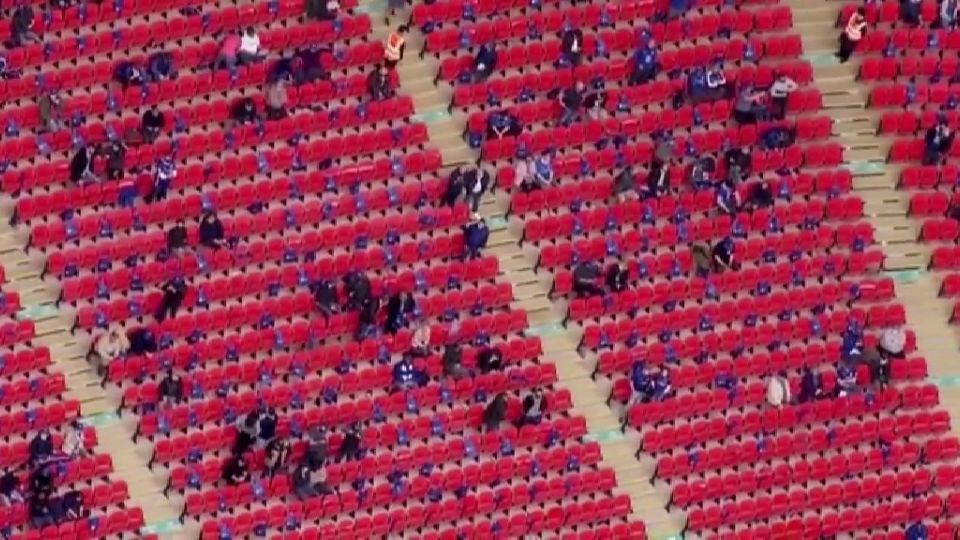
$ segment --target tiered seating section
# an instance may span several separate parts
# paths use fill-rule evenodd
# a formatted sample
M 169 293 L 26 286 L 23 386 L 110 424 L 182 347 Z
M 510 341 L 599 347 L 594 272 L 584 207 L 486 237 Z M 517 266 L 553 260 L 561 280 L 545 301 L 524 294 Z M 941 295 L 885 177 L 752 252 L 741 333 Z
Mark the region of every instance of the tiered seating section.
M 864 328 L 866 345 L 875 345 L 879 329 L 906 323 L 890 279 L 875 277 L 884 260 L 843 163 L 843 147 L 830 140 L 830 120 L 820 111 L 820 94 L 811 85 L 811 67 L 801 59 L 800 37 L 791 31 L 791 10 L 774 2 L 701 2 L 681 16 L 661 23 L 668 2 L 545 3 L 541 11 L 520 2 L 472 2 L 476 21 L 464 20 L 461 1 L 448 0 L 414 9 L 414 23 L 433 27 L 424 51 L 441 59 L 437 83 L 453 87 L 451 108 L 469 116 L 464 131 L 482 137 L 488 112 L 507 108 L 523 121 L 522 135 L 482 141 L 482 165 L 496 171 L 498 186 L 509 191 L 511 215 L 522 222 L 524 241 L 539 250 L 538 270 L 553 273 L 553 298 L 568 305 L 567 323 L 582 327 L 581 353 L 596 362 L 595 377 L 612 386 L 610 401 L 628 427 L 641 433 L 641 452 L 657 461 L 655 485 L 670 493 L 670 509 L 686 514 L 686 530 L 703 538 L 903 538 L 906 527 L 917 520 L 927 524 L 931 538 L 953 538 L 958 499 L 953 461 L 960 455 L 960 441 L 949 433 L 949 415 L 938 407 L 937 387 L 924 382 L 927 363 L 914 355 L 913 334 L 908 332 L 906 359 L 893 361 L 891 386 L 871 389 L 865 365 L 857 369 L 860 392 L 835 398 L 842 336 L 853 328 Z M 801 86 L 789 98 L 787 124 L 797 128 L 797 144 L 784 151 L 763 151 L 756 143 L 761 126 L 738 126 L 731 117 L 731 103 L 722 101 L 671 108 L 670 98 L 684 86 L 691 68 L 719 60 L 732 83 L 766 89 L 776 72 L 786 73 Z M 762 180 L 768 182 L 776 199 L 773 207 L 729 216 L 716 214 L 713 191 L 694 192 L 685 179 L 694 155 L 715 154 L 730 147 L 749 147 L 753 174 L 741 189 Z M 631 164 L 642 183 L 654 150 L 652 132 L 670 130 L 677 141 L 669 195 L 639 201 L 611 202 L 612 177 Z M 596 77 L 605 80 L 609 119 L 557 127 L 558 105 L 546 94 Z M 572 291 L 572 268 L 586 260 L 626 263 L 633 285 L 623 293 L 577 299 Z M 628 375 L 636 361 L 668 368 L 675 395 L 661 402 L 634 403 Z M 805 367 L 820 373 L 824 398 L 775 408 L 766 402 L 767 377 L 783 371 L 796 397 Z M 526 194 L 515 188 L 513 161 L 520 149 L 536 157 L 548 152 L 559 184 Z M 714 241 L 733 236 L 739 269 L 702 276 L 695 272 L 691 244 Z M 647 84 L 628 86 L 629 62 L 640 29 L 647 29 L 660 49 L 661 75 Z M 487 82 L 463 83 L 461 77 L 477 44 L 498 43 L 498 69 Z M 561 30 L 578 27 L 585 34 L 583 64 L 573 69 L 556 69 Z M 926 57 L 940 55 L 922 39 Z M 867 4 L 886 11 L 888 4 Z
M 898 2 L 887 1 L 880 3 L 866 3 L 865 8 L 870 31 L 856 53 L 863 58 L 859 76 L 863 83 L 870 85 L 870 106 L 881 111 L 880 133 L 894 139 L 890 150 L 889 162 L 903 165 L 899 187 L 910 192 L 910 213 L 922 222 L 919 240 L 934 244 L 930 267 L 944 272 L 942 295 L 956 297 L 960 283 L 958 251 L 954 245 L 960 234 L 958 223 L 949 213 L 957 206 L 956 186 L 960 173 L 956 161 L 960 146 L 953 144 L 944 164 L 923 164 L 924 138 L 928 130 L 942 120 L 954 130 L 959 126 L 956 109 L 957 51 L 960 47 L 960 31 L 946 28 L 931 29 L 931 24 L 938 19 L 939 7 L 937 2 L 923 2 L 921 14 L 925 24 L 919 27 L 912 27 L 901 20 Z M 859 5 L 851 4 L 844 7 L 841 17 L 847 17 Z M 953 320 L 957 320 L 959 305 L 954 310 Z
M 414 106 L 408 95 L 371 103 L 365 94 L 368 70 L 382 59 L 382 45 L 370 39 L 371 19 L 346 1 L 336 22 L 304 21 L 302 1 L 271 0 L 243 4 L 217 3 L 201 6 L 202 15 L 181 15 L 190 2 L 123 2 L 74 8 L 37 18 L 45 43 L 11 50 L 9 65 L 26 70 L 21 78 L 0 82 L 8 135 L 0 144 L 5 164 L 1 188 L 17 200 L 13 223 L 30 231 L 29 249 L 45 253 L 45 277 L 62 282 L 61 307 L 76 310 L 75 330 L 98 336 L 107 328 L 149 328 L 161 343 L 159 353 L 121 358 L 107 366 L 105 384 L 122 392 L 121 413 L 138 415 L 137 442 L 154 446 L 150 467 L 169 470 L 168 496 L 183 496 L 182 521 L 199 527 L 201 539 L 248 538 L 256 534 L 278 539 L 395 537 L 448 538 L 559 536 L 566 538 L 644 538 L 644 524 L 630 520 L 630 497 L 611 495 L 617 479 L 602 463 L 598 443 L 583 443 L 586 423 L 572 411 L 570 392 L 556 387 L 556 369 L 543 355 L 538 338 L 525 336 L 526 312 L 512 306 L 512 287 L 501 279 L 496 257 L 464 261 L 460 227 L 470 218 L 466 204 L 440 205 L 446 186 L 439 152 L 427 148 L 427 126 L 410 121 Z M 280 412 L 279 434 L 294 439 L 294 461 L 302 455 L 307 431 L 321 425 L 331 428 L 330 448 L 335 450 L 347 425 L 361 423 L 363 459 L 325 465 L 327 482 L 336 493 L 303 502 L 293 497 L 288 476 L 262 476 L 263 450 L 250 453 L 255 481 L 226 487 L 220 474 L 236 437 L 235 419 L 264 404 Z M 378 294 L 411 291 L 431 329 L 432 353 L 423 363 L 430 383 L 411 393 L 389 392 L 392 366 L 410 347 L 411 331 L 356 340 L 357 314 L 347 313 L 325 318 L 315 310 L 309 287 L 316 279 L 338 280 L 354 269 L 368 274 Z M 3 400 L 38 397 L 36 387 L 50 390 L 43 407 L 0 416 L 0 428 L 10 440 L 0 451 L 13 464 L 23 460 L 23 438 L 45 425 L 59 426 L 79 415 L 79 403 L 50 401 L 63 390 L 62 378 L 23 389 L 17 372 L 44 368 L 50 356 L 16 350 L 2 365 L 13 386 Z M 288 88 L 289 117 L 228 128 L 231 105 L 242 96 L 263 104 L 262 91 L 277 60 L 307 46 L 320 46 L 330 79 Z M 125 157 L 126 178 L 73 185 L 67 183 L 70 159 L 77 144 L 92 147 L 138 128 L 142 113 L 155 104 L 166 114 L 167 125 L 156 142 L 129 147 Z M 98 480 L 109 471 L 109 458 L 99 456 L 77 468 L 77 481 L 90 481 L 98 521 L 24 533 L 23 538 L 81 538 L 136 531 L 144 522 L 138 509 L 116 510 L 126 491 Z M 534 388 L 544 388 L 548 406 L 543 424 L 481 433 L 482 411 L 497 392 L 509 395 L 509 420 L 518 418 L 521 399 Z M 110 81 L 117 62 L 165 50 L 173 54 L 179 77 L 124 90 Z M 232 72 L 206 70 L 226 33 L 249 26 L 257 29 L 268 58 Z M 440 355 L 445 343 L 463 344 L 465 368 L 474 368 L 477 351 L 487 343 L 502 349 L 508 367 L 503 372 L 454 380 L 443 376 Z M 75 129 L 41 134 L 36 96 L 57 89 Z M 160 301 L 159 286 L 176 276 L 186 279 L 189 291 L 178 314 L 157 324 L 151 315 Z M 219 214 L 232 245 L 215 251 L 198 245 L 198 221 L 206 211 Z M 157 159 L 171 155 L 179 169 L 167 199 L 147 203 Z M 173 407 L 158 403 L 158 382 L 168 368 L 183 378 L 185 401 Z M 166 231 L 179 220 L 187 222 L 189 251 L 172 257 L 165 253 Z M 11 323 L 0 331 L 7 343 L 28 342 L 33 327 Z M 140 196 L 132 207 L 119 206 L 120 185 L 133 180 Z M 388 479 L 399 473 L 408 480 L 399 493 Z M 21 530 L 23 512 L 5 514 Z

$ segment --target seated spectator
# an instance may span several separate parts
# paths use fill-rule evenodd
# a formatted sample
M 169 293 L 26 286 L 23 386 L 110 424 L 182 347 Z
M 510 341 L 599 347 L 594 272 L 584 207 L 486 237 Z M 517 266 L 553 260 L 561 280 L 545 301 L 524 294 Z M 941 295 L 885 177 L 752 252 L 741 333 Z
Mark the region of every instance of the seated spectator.
M 35 18 L 33 10 L 30 5 L 26 4 L 19 6 L 15 9 L 10 23 L 11 39 L 11 46 L 18 47 L 30 43 L 40 43 L 41 40 L 35 28 L 34 22 Z
M 234 455 L 241 455 L 251 449 L 256 443 L 259 433 L 259 410 L 253 410 L 237 422 L 237 435 L 234 443 L 233 452 Z
M 288 439 L 281 437 L 275 437 L 267 444 L 266 449 L 265 467 L 268 475 L 273 476 L 277 474 L 285 465 L 289 459 L 291 451 L 291 446 Z
M 36 494 L 31 497 L 29 507 L 29 511 L 31 522 L 34 528 L 41 529 L 55 524 L 54 518 L 52 512 L 49 495 L 43 494 Z
M 224 467 L 222 476 L 227 485 L 235 486 L 250 481 L 250 472 L 246 461 L 242 454 L 237 454 L 230 458 Z
M 389 75 L 389 71 L 383 64 L 378 64 L 371 71 L 367 79 L 367 89 L 373 101 L 382 101 L 391 97 L 392 93 L 391 85 Z
M 713 174 L 716 170 L 716 163 L 713 157 L 709 156 L 695 158 L 693 163 L 688 172 L 688 180 L 692 187 L 697 190 L 705 189 L 713 185 Z
M 75 521 L 85 517 L 88 513 L 85 508 L 85 504 L 83 492 L 76 490 L 70 490 L 61 497 L 60 502 L 60 511 L 62 514 L 61 520 L 66 521 Z
M 323 425 L 309 429 L 309 436 L 305 458 L 307 464 L 313 470 L 321 468 L 325 463 L 328 455 L 329 447 L 327 439 L 327 428 Z
M 174 319 L 186 295 L 187 287 L 185 280 L 181 276 L 177 276 L 165 282 L 161 288 L 162 295 L 160 305 L 154 316 L 157 322 L 162 323 L 168 316 Z
M 632 68 L 629 80 L 629 85 L 634 86 L 646 83 L 654 79 L 658 75 L 659 69 L 659 65 L 656 44 L 654 40 L 649 40 L 647 43 L 636 50 L 632 58 Z
M 731 148 L 725 152 L 724 157 L 727 169 L 727 179 L 735 185 L 748 177 L 751 171 L 752 165 L 752 158 L 748 147 Z
M 922 11 L 922 0 L 900 0 L 900 16 L 901 20 L 909 25 L 916 27 L 922 24 L 921 9 Z
M 417 321 L 411 340 L 411 345 L 410 354 L 415 357 L 425 357 L 429 354 L 429 350 L 431 342 L 431 330 L 429 325 L 422 322 L 423 321 Z
M 540 388 L 536 388 L 522 400 L 522 414 L 519 423 L 520 427 L 527 425 L 538 425 L 542 423 L 544 413 L 547 407 L 547 401 Z
M 464 226 L 463 231 L 465 250 L 464 259 L 480 258 L 482 250 L 486 247 L 489 237 L 489 229 L 484 219 L 474 216 L 471 222 Z
M 503 356 L 499 348 L 487 346 L 480 351 L 477 356 L 477 364 L 481 373 L 486 374 L 493 372 L 500 371 L 503 369 Z
M 670 372 L 666 369 L 661 369 L 659 373 L 652 377 L 653 384 L 652 391 L 652 400 L 659 402 L 661 402 L 673 397 L 674 393 L 670 380 Z
M 38 105 L 40 118 L 41 130 L 45 132 L 57 132 L 65 126 L 63 107 L 63 102 L 59 93 L 53 91 L 51 92 L 46 92 L 39 98 Z
M 178 219 L 175 225 L 167 231 L 166 241 L 167 249 L 173 254 L 178 255 L 185 251 L 188 245 L 188 232 L 184 220 Z
M 791 388 L 784 372 L 779 372 L 769 377 L 767 388 L 766 399 L 768 404 L 776 408 L 785 404 L 789 405 L 791 401 Z
M 855 370 L 845 362 L 841 362 L 837 369 L 837 397 L 845 397 L 852 394 L 856 391 L 857 383 L 857 379 Z
M 713 263 L 711 254 L 711 250 L 708 246 L 698 243 L 691 248 L 691 254 L 697 277 L 707 277 L 713 270 Z
M 145 76 L 143 70 L 133 62 L 129 61 L 122 61 L 116 68 L 114 72 L 114 78 L 121 86 L 124 90 L 131 86 L 142 85 L 145 81 Z
M 946 29 L 955 29 L 957 26 L 958 18 L 960 18 L 960 0 L 941 0 L 939 8 L 939 27 Z
M 607 102 L 607 93 L 603 90 L 597 90 L 588 94 L 584 97 L 583 104 L 589 118 L 593 120 L 604 120 L 607 116 L 606 108 Z
M 499 429 L 500 425 L 506 418 L 508 403 L 505 393 L 501 392 L 496 395 L 485 408 L 483 415 L 483 421 L 486 431 L 489 432 Z
M 604 291 L 597 283 L 601 273 L 600 267 L 594 261 L 585 261 L 578 264 L 573 271 L 573 291 L 580 297 L 602 295 Z
M 168 194 L 170 188 L 178 173 L 177 164 L 171 156 L 164 156 L 157 161 L 155 169 L 153 188 L 146 202 L 155 202 L 165 200 Z
M 462 350 L 459 345 L 453 344 L 449 344 L 445 347 L 442 359 L 444 374 L 454 378 L 461 378 L 469 375 L 468 371 L 462 366 Z
M 718 63 L 707 69 L 705 77 L 706 77 L 706 85 L 709 90 L 725 90 L 727 83 L 722 64 Z M 723 94 L 716 94 L 718 97 Z
M 335 285 L 328 280 L 322 279 L 313 283 L 311 288 L 313 293 L 314 303 L 318 310 L 327 317 L 339 311 L 339 302 L 337 289 Z
M 308 0 L 307 5 L 307 16 L 324 21 L 332 21 L 336 19 L 340 12 L 341 6 L 339 0 Z
M 353 271 L 344 276 L 344 283 L 347 294 L 347 309 L 357 309 L 365 300 L 371 296 L 371 284 L 369 278 L 363 273 L 359 271 Z
M 496 69 L 498 61 L 498 54 L 494 43 L 489 42 L 482 45 L 474 59 L 473 65 L 472 80 L 475 83 L 483 82 L 489 78 Z
M 652 165 L 646 179 L 647 189 L 647 196 L 654 197 L 659 197 L 664 195 L 670 191 L 670 181 L 669 172 L 666 167 L 662 162 L 655 160 Z
M 336 460 L 338 463 L 347 460 L 359 460 L 362 454 L 360 434 L 360 428 L 359 424 L 353 423 L 345 434 L 338 451 Z
M 288 97 L 285 84 L 281 79 L 268 85 L 266 89 L 265 99 L 266 113 L 267 120 L 279 120 L 287 117 L 287 101 Z
M 395 335 L 401 328 L 406 327 L 410 317 L 414 315 L 416 310 L 416 303 L 411 293 L 407 292 L 392 294 L 387 303 L 387 316 L 385 324 L 385 332 Z
M 180 402 L 183 398 L 183 388 L 182 379 L 174 374 L 173 368 L 168 368 L 164 377 L 161 381 L 158 390 L 161 401 L 168 406 L 173 406 Z
M 718 209 L 723 213 L 730 215 L 735 215 L 740 209 L 741 201 L 738 193 L 735 187 L 730 182 L 721 182 L 718 186 L 715 193 L 715 199 Z
M 158 348 L 155 336 L 148 328 L 142 327 L 136 327 L 127 332 L 127 338 L 130 345 L 127 353 L 133 356 L 156 352 Z
M 400 391 L 413 389 L 423 385 L 426 381 L 427 376 L 413 364 L 412 357 L 408 355 L 404 355 L 393 367 L 393 381 L 394 389 Z
M 96 179 L 92 169 L 93 161 L 93 152 L 86 146 L 81 146 L 73 156 L 70 163 L 70 178 L 73 183 L 82 183 L 94 180 Z
M 789 95 L 798 89 L 798 84 L 784 73 L 778 73 L 775 80 L 769 88 L 769 93 L 771 100 L 771 114 L 774 119 L 782 121 L 785 117 Z
M 54 486 L 54 476 L 57 465 L 46 463 L 47 464 L 36 465 L 29 478 L 29 490 L 34 496 L 39 495 L 48 497 L 52 494 Z
M 520 189 L 523 193 L 530 193 L 542 189 L 547 186 L 539 181 L 537 175 L 535 158 L 531 155 L 528 155 L 524 158 L 517 158 L 514 167 L 514 182 L 516 187 Z
M 141 135 L 146 143 L 153 143 L 158 139 L 165 124 L 165 114 L 161 112 L 156 105 L 152 105 L 143 115 L 141 121 Z
M 25 501 L 22 489 L 20 477 L 11 470 L 7 469 L 0 478 L 0 506 L 9 506 L 20 503 Z
M 627 166 L 618 173 L 613 182 L 613 194 L 619 202 L 624 202 L 634 197 L 637 191 L 636 182 L 632 167 Z
M 116 326 L 110 328 L 107 332 L 96 339 L 93 351 L 92 360 L 98 374 L 102 377 L 111 363 L 115 360 L 125 355 L 130 348 L 130 343 L 125 334 Z
M 820 379 L 819 375 L 815 373 L 807 365 L 803 370 L 800 387 L 800 393 L 797 398 L 799 403 L 806 403 L 820 398 Z
M 487 120 L 487 130 L 486 137 L 489 139 L 500 139 L 507 136 L 514 137 L 518 136 L 522 133 L 523 128 L 518 118 L 514 115 L 507 111 L 497 111 L 489 114 Z
M 259 117 L 255 101 L 249 97 L 245 97 L 234 103 L 231 112 L 231 117 L 235 123 L 242 125 L 252 123 L 258 120 Z
M 34 467 L 42 463 L 52 456 L 54 450 L 53 439 L 50 433 L 49 429 L 44 428 L 37 433 L 30 442 L 28 449 L 29 453 L 30 462 Z
M 150 56 L 147 63 L 147 68 L 150 76 L 153 81 L 164 81 L 176 77 L 176 70 L 173 57 L 170 53 L 164 52 L 159 52 Z
M 724 269 L 731 269 L 736 270 L 737 265 L 734 259 L 734 242 L 730 237 L 726 237 L 714 245 L 711 252 L 714 271 L 720 271 Z
M 609 291 L 617 293 L 625 291 L 629 285 L 629 272 L 626 267 L 624 267 L 617 263 L 615 263 L 608 268 L 606 276 L 606 284 Z
M 565 64 L 568 66 L 579 66 L 582 61 L 583 40 L 584 38 L 583 32 L 579 29 L 569 28 L 565 28 L 561 35 L 561 53 L 563 61 L 560 65 Z
M 120 140 L 115 140 L 106 145 L 103 152 L 106 159 L 107 177 L 112 180 L 118 180 L 123 179 L 125 159 L 127 147 Z
M 224 39 L 218 52 L 218 55 L 213 64 L 213 69 L 225 69 L 234 70 L 239 62 L 239 53 L 242 41 L 241 36 L 235 32 L 229 32 Z
M 583 95 L 585 87 L 582 81 L 576 81 L 573 86 L 565 89 L 560 92 L 558 97 L 558 101 L 562 108 L 561 117 L 559 123 L 563 126 L 568 126 L 576 120 L 578 121 L 580 117 L 580 109 L 583 103 Z
M 307 462 L 303 462 L 295 468 L 291 478 L 294 493 L 300 501 L 320 496 L 332 494 L 333 490 L 328 485 L 326 479 L 326 473 L 323 467 L 311 468 Z
M 924 148 L 923 165 L 930 166 L 939 164 L 945 156 L 949 154 L 954 138 L 954 134 L 945 121 L 941 120 L 935 125 L 928 129 L 925 135 L 924 142 Z
M 377 316 L 380 309 L 380 301 L 379 297 L 371 295 L 361 301 L 358 311 L 358 319 L 357 340 L 359 341 L 375 334 L 376 330 Z
M 259 417 L 258 432 L 258 436 L 261 444 L 265 446 L 275 438 L 279 419 L 274 409 L 268 406 L 263 406 Z
M 554 183 L 555 176 L 552 163 L 551 158 L 548 154 L 543 154 L 534 161 L 535 177 L 537 182 L 542 185 L 550 185 Z
M 763 97 L 762 93 L 754 91 L 750 85 L 745 85 L 739 92 L 735 101 L 733 114 L 736 121 L 741 125 L 756 124 L 758 117 L 758 113 L 763 110 L 761 103 Z
M 748 199 L 746 202 L 746 206 L 753 211 L 753 209 L 766 208 L 772 206 L 774 202 L 774 196 L 770 188 L 766 182 L 756 182 L 750 189 Z
M 793 129 L 782 126 L 774 126 L 767 129 L 761 136 L 761 140 L 764 147 L 769 150 L 775 150 L 784 149 L 794 144 L 795 140 L 795 133 Z
M 240 65 L 245 65 L 255 63 L 263 58 L 260 39 L 253 27 L 247 27 L 240 37 L 240 44 L 237 53 L 237 59 Z
M 905 356 L 904 350 L 906 345 L 907 334 L 902 327 L 897 326 L 895 327 L 887 327 L 880 330 L 879 337 L 878 350 L 883 357 L 895 359 L 903 359 Z
M 672 163 L 676 154 L 676 142 L 669 133 L 662 133 L 654 136 L 657 143 L 654 152 L 654 156 L 652 162 L 655 166 L 658 162 L 661 166 L 665 167 Z
M 223 247 L 224 241 L 224 228 L 222 223 L 219 219 L 216 214 L 212 212 L 207 212 L 201 219 L 199 227 L 199 238 L 200 244 L 207 247 L 215 250 Z
M 85 456 L 87 452 L 84 445 L 84 441 L 85 425 L 79 420 L 74 420 L 67 427 L 61 449 L 62 453 L 67 457 L 72 459 Z
M 649 376 L 647 372 L 645 363 L 641 360 L 635 360 L 631 366 L 630 375 L 630 380 L 634 396 L 634 401 L 639 402 L 649 402 L 649 397 L 647 394 L 650 382 Z

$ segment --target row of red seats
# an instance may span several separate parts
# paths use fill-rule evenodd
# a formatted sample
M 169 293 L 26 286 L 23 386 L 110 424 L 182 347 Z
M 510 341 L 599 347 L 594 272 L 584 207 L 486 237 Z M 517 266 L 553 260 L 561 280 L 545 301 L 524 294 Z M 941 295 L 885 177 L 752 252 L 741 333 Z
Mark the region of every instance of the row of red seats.
M 960 195 L 956 194 L 950 194 L 943 192 L 922 192 L 912 194 L 910 198 L 909 209 L 910 214 L 916 216 L 943 216 L 955 203 L 960 202 Z
M 541 9 L 531 9 L 528 2 L 520 0 L 482 0 L 466 2 L 468 0 L 444 0 L 430 4 L 414 6 L 411 15 L 411 21 L 418 25 L 432 24 L 439 25 L 448 22 L 460 24 L 467 20 L 464 16 L 466 6 L 469 5 L 475 18 L 482 20 L 491 20 L 494 16 L 506 13 L 508 15 L 514 10 L 523 10 L 523 14 L 532 16 Z M 658 8 L 658 2 L 661 9 L 667 4 L 662 0 L 629 0 L 615 4 L 588 4 L 581 9 L 573 6 L 567 6 L 557 0 L 548 0 L 552 5 L 566 15 L 582 17 L 591 26 L 597 26 L 605 15 L 612 20 L 629 20 L 652 17 Z
M 87 517 L 80 520 L 66 522 L 59 525 L 48 526 L 41 529 L 28 530 L 14 537 L 18 540 L 80 540 L 105 538 L 128 534 L 140 535 L 139 531 L 145 524 L 143 512 L 140 508 L 114 510 L 105 515 Z M 145 539 L 151 535 L 144 535 Z
M 902 169 L 900 180 L 898 187 L 910 189 L 930 189 L 942 185 L 945 187 L 951 187 L 957 184 L 960 179 L 960 167 L 953 165 L 948 164 L 940 166 L 916 166 L 918 165 L 907 166 Z
M 919 240 L 933 242 L 954 242 L 960 235 L 960 223 L 951 218 L 931 218 L 923 221 L 920 233 Z
M 909 111 L 890 111 L 882 113 L 879 130 L 880 134 L 901 135 L 912 135 L 923 132 L 943 121 L 947 122 L 953 129 L 960 127 L 960 114 L 956 111 L 924 111 L 920 113 Z
M 831 512 L 802 519 L 798 517 L 782 521 L 771 520 L 768 524 L 761 524 L 732 533 L 711 536 L 709 540 L 747 540 L 758 537 L 769 538 L 799 538 L 808 536 L 812 538 L 823 535 L 832 536 L 841 531 L 869 528 L 880 529 L 890 529 L 901 527 L 906 523 L 921 522 L 927 526 L 929 533 L 938 540 L 948 540 L 954 538 L 957 532 L 954 524 L 945 521 L 933 522 L 924 519 L 920 516 L 914 520 L 910 513 L 910 501 L 900 500 L 893 503 L 885 502 L 875 506 L 862 508 L 857 510 L 850 509 L 839 513 Z M 902 528 L 887 533 L 879 532 L 869 536 L 869 540 L 906 540 L 906 533 Z
M 128 488 L 125 481 L 115 481 L 108 483 L 100 484 L 90 488 L 78 489 L 83 495 L 84 508 L 92 510 L 122 505 L 128 497 Z M 19 527 L 29 523 L 28 503 L 20 502 L 8 506 L 0 507 L 0 527 Z
M 908 56 L 901 58 L 865 58 L 861 64 L 858 74 L 858 78 L 863 81 L 892 81 L 902 77 L 908 79 L 922 76 L 931 80 L 935 77 L 951 80 L 958 71 L 960 64 L 956 57 L 947 57 L 941 58 L 934 55 L 925 55 L 923 56 Z M 957 48 L 960 48 L 960 32 L 956 33 Z
M 956 95 L 960 90 L 960 86 L 946 83 L 928 84 L 916 84 L 911 87 L 905 83 L 875 85 L 870 89 L 869 104 L 873 107 L 904 107 L 908 105 L 921 106 L 929 105 L 939 107 L 947 103 L 952 95 Z
M 867 22 L 872 25 L 883 24 L 897 26 L 901 19 L 900 3 L 895 0 L 882 0 L 884 1 L 861 4 L 848 4 L 841 7 L 841 12 L 838 18 L 838 24 L 844 24 L 858 8 L 863 8 Z M 937 0 L 923 0 L 921 7 L 921 17 L 926 21 L 933 21 L 938 19 L 939 13 L 939 8 Z

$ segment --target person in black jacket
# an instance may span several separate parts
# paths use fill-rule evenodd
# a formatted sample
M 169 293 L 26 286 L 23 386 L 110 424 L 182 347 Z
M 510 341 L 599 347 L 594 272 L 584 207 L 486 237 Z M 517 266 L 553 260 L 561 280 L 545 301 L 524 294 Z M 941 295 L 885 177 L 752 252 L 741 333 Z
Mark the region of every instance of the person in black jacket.
M 483 420 L 485 428 L 488 432 L 497 430 L 506 417 L 508 406 L 507 398 L 505 393 L 501 392 L 496 395 L 487 406 L 484 411 Z
M 93 154 L 87 146 L 81 146 L 74 155 L 71 160 L 70 167 L 70 178 L 72 182 L 77 183 L 95 179 L 92 169 L 93 163 Z
M 521 427 L 525 425 L 539 425 L 542 421 L 547 405 L 546 399 L 541 389 L 537 388 L 524 398 L 522 405 L 523 411 L 519 423 Z
M 481 250 L 485 248 L 489 237 L 489 230 L 484 219 L 475 219 L 468 224 L 464 226 L 463 232 L 465 248 L 465 259 L 477 258 L 481 256 Z
M 12 36 L 11 43 L 15 46 L 21 46 L 27 43 L 40 43 L 41 40 L 34 27 L 34 13 L 32 8 L 28 5 L 21 5 L 14 11 L 11 23 L 11 30 Z
M 485 347 L 478 355 L 477 363 L 481 373 L 486 374 L 496 371 L 500 371 L 503 367 L 503 356 L 498 347 Z
M 582 61 L 583 42 L 584 38 L 583 32 L 579 29 L 565 29 L 562 34 L 561 39 L 561 53 L 568 63 L 573 66 L 579 66 Z
M 380 299 L 374 295 L 369 295 L 361 301 L 359 308 L 359 317 L 357 333 L 357 339 L 360 340 L 370 336 L 372 329 L 376 326 L 376 321 L 380 308 Z
M 391 97 L 391 93 L 389 73 L 385 66 L 378 64 L 373 69 L 367 79 L 367 88 L 373 101 L 381 101 Z
M 239 454 L 232 457 L 226 464 L 223 470 L 223 480 L 229 485 L 233 486 L 250 481 L 250 472 L 244 456 Z
M 340 445 L 336 459 L 337 463 L 347 460 L 359 460 L 361 456 L 362 452 L 360 434 L 360 426 L 357 424 L 353 424 L 346 433 Z
M 256 104 L 253 99 L 249 97 L 245 97 L 236 102 L 232 109 L 231 116 L 235 123 L 242 125 L 252 123 L 258 120 L 259 116 Z
M 182 400 L 182 380 L 174 374 L 173 369 L 168 368 L 165 376 L 161 381 L 158 389 L 160 397 L 163 403 L 169 406 L 175 405 Z
M 621 292 L 627 289 L 629 281 L 629 274 L 627 269 L 616 263 L 609 267 L 606 277 L 606 284 L 608 289 L 612 292 Z
M 387 315 L 385 323 L 385 331 L 391 334 L 395 334 L 402 328 L 406 327 L 408 318 L 416 311 L 416 303 L 411 293 L 405 292 L 395 294 L 390 297 L 387 303 Z
M 339 306 L 338 295 L 336 287 L 333 283 L 328 280 L 322 279 L 317 281 L 312 285 L 312 289 L 315 305 L 318 310 L 328 318 L 335 312 L 339 311 Z
M 222 247 L 224 236 L 224 227 L 215 213 L 207 212 L 201 219 L 199 230 L 199 234 L 200 244 L 213 249 L 218 249 Z
M 344 278 L 344 284 L 347 295 L 346 304 L 346 309 L 358 309 L 366 299 L 371 296 L 371 284 L 369 278 L 363 273 L 359 271 L 350 271 Z
M 181 277 L 175 277 L 163 285 L 161 290 L 163 294 L 159 308 L 155 315 L 156 322 L 163 322 L 167 316 L 175 317 L 186 294 L 187 288 L 185 280 Z
M 32 439 L 29 445 L 29 452 L 30 462 L 36 466 L 51 456 L 54 450 L 52 437 L 48 429 L 43 429 Z
M 450 207 L 453 207 L 463 192 L 465 185 L 463 168 L 457 167 L 452 171 L 448 180 L 447 187 L 444 196 L 443 203 Z
M 558 100 L 563 109 L 560 120 L 561 126 L 567 126 L 579 119 L 580 111 L 583 102 L 585 86 L 582 81 L 577 81 L 572 87 L 565 89 L 559 93 Z
M 152 143 L 158 139 L 165 124 L 165 117 L 163 112 L 161 112 L 157 106 L 153 104 L 143 115 L 141 119 L 141 135 L 146 143 Z
M 175 225 L 168 230 L 166 239 L 167 243 L 167 249 L 174 254 L 179 254 L 187 247 L 188 239 L 188 232 L 185 226 L 185 222 L 181 219 L 177 221 Z
M 263 407 L 259 419 L 258 432 L 258 436 L 262 444 L 266 445 L 275 437 L 279 419 L 274 409 L 270 407 Z
M 601 270 L 597 264 L 591 261 L 586 261 L 578 264 L 573 271 L 573 291 L 580 297 L 594 296 L 603 294 L 603 289 L 596 283 L 601 274 Z

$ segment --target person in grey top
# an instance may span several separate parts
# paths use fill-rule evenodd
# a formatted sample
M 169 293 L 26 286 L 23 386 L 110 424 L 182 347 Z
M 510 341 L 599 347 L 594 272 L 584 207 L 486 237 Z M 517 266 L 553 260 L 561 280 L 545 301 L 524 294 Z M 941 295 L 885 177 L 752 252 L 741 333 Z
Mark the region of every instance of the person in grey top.
M 785 117 L 788 96 L 798 88 L 798 84 L 783 73 L 779 73 L 769 89 L 769 94 L 772 102 L 771 113 L 774 119 L 781 120 Z

